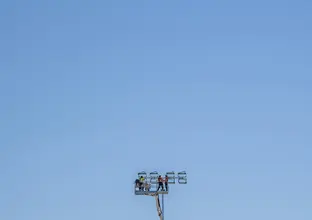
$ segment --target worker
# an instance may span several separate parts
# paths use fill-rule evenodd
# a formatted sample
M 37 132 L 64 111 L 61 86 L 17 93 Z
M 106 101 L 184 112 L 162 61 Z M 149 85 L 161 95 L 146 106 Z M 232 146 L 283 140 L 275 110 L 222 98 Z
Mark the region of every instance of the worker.
M 148 183 L 147 179 L 146 181 L 145 179 L 144 186 L 145 191 L 150 191 L 151 185 L 152 184 Z
M 157 192 L 161 186 L 162 190 L 163 191 L 164 191 L 163 180 L 161 176 L 159 174 L 158 181 L 158 187 Z
M 139 178 L 138 180 L 137 178 L 135 181 L 136 186 L 138 186 L 140 182 Z
M 168 177 L 169 176 L 165 175 L 165 181 L 164 179 L 165 185 L 165 191 L 168 191 Z
M 140 180 L 138 179 L 136 179 L 135 182 L 136 187 L 140 188 L 139 189 L 139 191 L 141 187 L 140 186 Z
M 144 190 L 144 184 L 143 186 L 144 182 L 145 179 L 142 175 L 139 180 L 140 180 L 140 188 L 138 189 L 143 190 Z

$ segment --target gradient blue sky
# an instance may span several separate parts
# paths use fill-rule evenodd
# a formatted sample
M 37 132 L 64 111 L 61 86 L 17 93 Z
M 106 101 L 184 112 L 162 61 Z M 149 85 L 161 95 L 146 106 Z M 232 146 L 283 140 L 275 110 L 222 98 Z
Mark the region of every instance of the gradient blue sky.
M 307 0 L 218 1 L 214 0 L 130 1 L 28 0 L 2 1 L 0 8 L 1 41 L 0 90 L 1 97 L 0 120 L 0 220 L 122 220 L 126 219 L 145 220 L 158 220 L 154 199 L 133 196 L 132 185 L 138 171 L 187 170 L 190 184 L 174 186 L 166 200 L 166 220 L 251 220 L 312 220 L 311 134 L 312 88 L 312 2 Z

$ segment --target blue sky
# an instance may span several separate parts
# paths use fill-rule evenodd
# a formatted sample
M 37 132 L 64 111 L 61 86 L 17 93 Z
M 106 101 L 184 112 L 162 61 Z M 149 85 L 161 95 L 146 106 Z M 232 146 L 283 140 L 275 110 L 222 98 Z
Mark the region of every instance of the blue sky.
M 188 171 L 189 185 L 175 185 L 166 199 L 166 219 L 263 220 L 308 220 L 312 219 L 311 163 L 312 57 L 311 2 L 298 0 L 228 1 L 162 1 L 80 1 L 66 0 L 44 1 L 35 0 L 2 2 L 0 9 L 1 40 L 0 91 L 1 97 L 0 120 L 0 220 L 55 220 L 158 219 L 154 199 L 133 196 L 132 185 L 138 171 Z

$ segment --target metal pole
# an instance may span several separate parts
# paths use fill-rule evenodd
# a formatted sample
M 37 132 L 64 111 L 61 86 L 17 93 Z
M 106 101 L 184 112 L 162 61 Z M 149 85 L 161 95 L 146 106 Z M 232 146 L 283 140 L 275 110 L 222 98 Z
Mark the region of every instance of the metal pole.
M 162 220 L 164 220 L 164 194 L 162 194 L 162 216 L 163 216 Z

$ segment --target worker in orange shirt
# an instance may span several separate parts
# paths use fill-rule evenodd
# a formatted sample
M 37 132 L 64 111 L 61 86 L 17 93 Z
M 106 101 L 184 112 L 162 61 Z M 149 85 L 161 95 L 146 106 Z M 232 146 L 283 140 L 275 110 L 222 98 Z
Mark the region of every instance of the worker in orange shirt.
M 163 191 L 164 191 L 163 180 L 161 176 L 159 174 L 158 181 L 158 187 L 157 192 L 161 186 L 162 190 Z
M 164 179 L 165 185 L 165 190 L 168 191 L 168 177 L 169 176 L 165 175 L 165 181 Z

